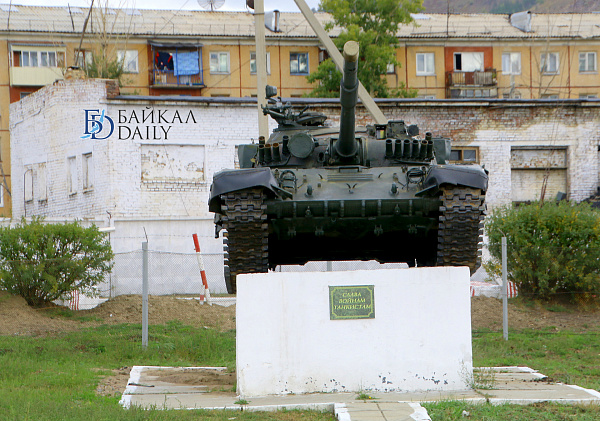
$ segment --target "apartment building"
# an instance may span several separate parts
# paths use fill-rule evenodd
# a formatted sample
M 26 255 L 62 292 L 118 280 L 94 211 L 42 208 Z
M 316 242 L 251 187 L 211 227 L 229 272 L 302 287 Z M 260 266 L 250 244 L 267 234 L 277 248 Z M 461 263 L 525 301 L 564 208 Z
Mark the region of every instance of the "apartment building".
M 50 83 L 65 78 L 67 68 L 89 66 L 93 55 L 103 54 L 122 60 L 126 73 L 122 79 L 121 94 L 151 96 L 256 97 L 256 62 L 253 14 L 244 12 L 174 11 L 133 9 L 95 9 L 85 26 L 88 10 L 72 7 L 43 7 L 0 4 L 0 182 L 0 216 L 10 216 L 11 200 L 10 142 L 8 114 L 10 104 Z M 430 99 L 498 98 L 545 99 L 596 98 L 600 92 L 597 58 L 600 47 L 600 14 L 534 14 L 524 12 L 511 15 L 474 14 L 470 15 L 414 14 L 414 22 L 398 29 L 397 59 L 402 66 L 390 66 L 386 77 L 391 87 L 405 86 L 417 90 L 419 97 Z M 283 97 L 301 97 L 313 88 L 305 79 L 327 55 L 301 13 L 266 13 L 266 27 L 268 84 L 276 86 Z M 316 17 L 323 23 L 329 20 L 329 15 L 320 13 Z M 336 36 L 340 29 L 334 28 L 330 35 Z

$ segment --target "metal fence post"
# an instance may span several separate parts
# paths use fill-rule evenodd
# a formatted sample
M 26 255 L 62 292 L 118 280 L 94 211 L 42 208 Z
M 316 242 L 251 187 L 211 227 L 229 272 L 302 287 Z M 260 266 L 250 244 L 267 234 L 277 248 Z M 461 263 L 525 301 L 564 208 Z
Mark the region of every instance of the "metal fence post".
M 147 349 L 148 343 L 148 241 L 142 242 L 143 260 L 143 270 L 142 299 L 142 347 Z
M 502 266 L 502 290 L 503 312 L 503 336 L 505 340 L 508 340 L 508 305 L 507 301 L 508 297 L 508 293 L 507 288 L 508 288 L 507 279 L 507 240 L 504 235 L 501 240 Z

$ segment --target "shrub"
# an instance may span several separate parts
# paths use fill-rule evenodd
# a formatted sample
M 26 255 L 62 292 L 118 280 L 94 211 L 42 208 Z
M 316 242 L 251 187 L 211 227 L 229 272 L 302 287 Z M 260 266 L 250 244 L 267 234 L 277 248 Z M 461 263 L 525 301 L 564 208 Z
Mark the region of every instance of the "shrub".
M 487 267 L 499 268 L 501 260 L 501 239 L 504 233 L 507 238 L 507 256 L 508 276 L 518 287 L 519 293 L 536 298 L 547 299 L 556 294 L 566 294 L 578 299 L 588 300 L 597 296 L 600 292 L 600 214 L 585 203 L 575 204 L 565 201 L 559 202 L 536 203 L 515 207 L 506 207 L 495 211 L 486 221 L 486 228 L 489 238 L 489 249 L 493 260 Z
M 94 226 L 87 228 L 81 227 L 78 223 L 52 224 L 43 224 L 41 219 L 37 218 L 28 223 L 23 219 L 20 224 L 12 228 L 0 228 L 0 288 L 5 289 L 13 294 L 22 296 L 30 306 L 39 306 L 57 299 L 65 298 L 72 290 L 87 293 L 93 293 L 93 288 L 111 271 L 113 255 L 110 244 L 103 234 Z

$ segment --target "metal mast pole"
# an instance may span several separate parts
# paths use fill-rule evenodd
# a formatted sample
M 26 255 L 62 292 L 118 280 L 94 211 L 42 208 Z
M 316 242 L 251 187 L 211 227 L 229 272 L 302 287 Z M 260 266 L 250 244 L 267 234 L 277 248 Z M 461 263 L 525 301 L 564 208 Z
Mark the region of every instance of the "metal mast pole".
M 266 63 L 265 28 L 264 0 L 254 0 L 255 30 L 256 53 L 257 87 L 258 118 L 259 136 L 264 136 L 265 139 L 269 137 L 268 126 L 268 116 L 263 113 L 261 107 L 267 105 L 266 95 L 265 91 L 267 82 Z

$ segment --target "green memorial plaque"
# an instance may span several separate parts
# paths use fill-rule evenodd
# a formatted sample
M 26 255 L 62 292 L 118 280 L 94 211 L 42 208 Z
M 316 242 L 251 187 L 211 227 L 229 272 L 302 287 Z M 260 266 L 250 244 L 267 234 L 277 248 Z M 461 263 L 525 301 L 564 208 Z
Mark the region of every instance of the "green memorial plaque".
M 330 320 L 354 319 L 375 318 L 374 295 L 374 285 L 358 285 L 356 286 L 329 286 Z

